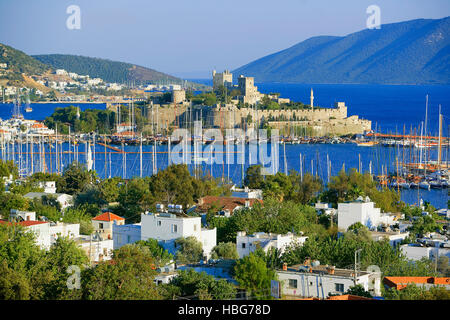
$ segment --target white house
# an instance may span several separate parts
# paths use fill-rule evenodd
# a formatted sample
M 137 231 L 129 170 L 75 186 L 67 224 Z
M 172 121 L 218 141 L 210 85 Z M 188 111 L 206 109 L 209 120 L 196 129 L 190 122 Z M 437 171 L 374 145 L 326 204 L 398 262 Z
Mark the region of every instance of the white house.
M 43 181 L 39 182 L 39 186 L 40 188 L 44 188 L 44 193 L 48 193 L 55 194 L 56 192 L 56 182 L 54 181 L 46 181 L 42 182 Z
M 202 243 L 204 253 L 208 259 L 209 258 L 213 247 L 216 246 L 216 228 L 212 229 L 203 229 L 201 226 L 201 217 L 195 217 L 184 214 L 179 206 L 173 206 L 169 205 L 169 212 L 164 212 L 162 205 L 160 205 L 157 213 L 150 213 L 146 212 L 141 214 L 141 240 L 146 240 L 150 238 L 156 239 L 160 244 L 171 253 L 175 255 L 175 240 L 182 237 L 186 238 L 192 236 Z
M 105 212 L 95 217 L 91 220 L 95 232 L 103 239 L 113 239 L 113 224 L 120 225 L 124 225 L 125 219 L 113 213 L 109 212 Z
M 232 193 L 232 197 L 236 197 L 248 199 L 258 199 L 262 200 L 263 198 L 262 190 L 260 189 L 250 189 L 247 187 L 243 188 L 239 188 L 234 185 L 233 185 L 231 189 Z
M 237 233 L 236 242 L 237 251 L 240 259 L 248 255 L 252 252 L 259 248 L 263 249 L 266 253 L 270 248 L 274 248 L 283 252 L 287 246 L 294 243 L 303 244 L 309 237 L 296 236 L 292 233 L 288 233 L 284 235 L 279 234 L 275 234 L 260 232 L 250 235 L 246 235 L 246 232 L 241 231 Z
M 43 249 L 49 249 L 51 245 L 50 228 L 50 223 L 46 221 L 35 221 L 28 220 L 24 221 L 17 222 L 17 224 L 23 227 L 28 231 L 35 233 L 35 243 Z M 11 224 L 12 222 L 1 220 L 0 223 L 5 224 Z
M 445 248 L 437 246 L 433 247 L 422 246 L 418 244 L 406 244 L 399 247 L 401 251 L 405 255 L 407 259 L 416 261 L 425 258 L 433 260 L 437 257 L 442 256 L 447 256 L 450 260 L 450 248 Z
M 381 232 L 374 231 L 372 232 L 371 233 L 372 239 L 375 241 L 380 241 L 386 239 L 388 240 L 390 245 L 393 247 L 397 247 L 404 240 L 409 236 L 409 232 L 407 232 L 401 233 L 400 231 L 396 232 L 395 231 Z
M 86 254 L 89 258 L 90 262 L 97 262 L 109 260 L 112 258 L 113 248 L 113 240 L 109 239 L 105 240 L 97 236 L 93 235 L 92 237 L 83 235 L 77 239 L 77 242 L 80 247 Z
M 64 69 L 56 69 L 55 72 L 56 75 L 68 75 L 68 72 Z
M 114 249 L 117 249 L 125 245 L 133 243 L 137 241 L 141 240 L 141 223 L 131 224 L 124 224 L 120 225 L 115 222 L 112 227 L 113 245 Z
M 55 197 L 57 201 L 60 204 L 62 211 L 73 204 L 73 196 L 67 194 L 61 193 L 57 193 L 37 192 L 30 192 L 26 194 L 25 193 L 24 197 L 30 199 L 32 199 L 37 198 L 42 199 L 43 196 L 51 197 Z
M 333 266 L 320 265 L 320 263 L 314 264 L 314 260 L 312 265 L 295 265 L 288 268 L 285 264 L 282 270 L 275 271 L 281 284 L 281 294 L 301 298 L 308 298 L 313 297 L 321 299 L 326 299 L 331 294 L 335 295 L 345 293 L 348 289 L 356 284 L 362 285 L 365 290 L 376 296 L 380 296 L 380 273 L 364 271 L 358 271 L 355 278 L 354 270 L 346 269 L 338 269 Z
M 50 243 L 51 245 L 55 243 L 56 239 L 60 237 L 67 237 L 70 239 L 75 239 L 79 237 L 80 237 L 80 225 L 77 223 L 66 223 L 58 222 L 54 223 L 52 222 L 51 221 L 49 230 L 50 232 Z
M 353 225 L 355 223 L 359 222 L 367 227 L 371 230 L 376 230 L 377 227 L 381 225 L 385 225 L 389 226 L 395 224 L 395 217 L 391 215 L 385 214 L 381 214 L 380 209 L 374 207 L 374 202 L 373 204 L 367 196 L 364 200 L 361 196 L 357 200 L 338 204 L 338 228 L 340 229 L 347 230 L 349 226 Z

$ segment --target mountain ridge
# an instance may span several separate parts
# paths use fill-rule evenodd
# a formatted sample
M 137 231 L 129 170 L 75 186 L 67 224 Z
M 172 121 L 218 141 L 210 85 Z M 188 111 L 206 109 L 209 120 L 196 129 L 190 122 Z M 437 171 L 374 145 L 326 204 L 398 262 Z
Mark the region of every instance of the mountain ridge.
M 237 68 L 232 72 L 255 77 L 255 82 L 327 83 L 408 84 L 450 84 L 450 16 L 440 19 L 419 19 L 382 25 L 380 29 L 366 29 L 343 36 L 318 36 L 307 39 L 283 50 L 268 55 Z

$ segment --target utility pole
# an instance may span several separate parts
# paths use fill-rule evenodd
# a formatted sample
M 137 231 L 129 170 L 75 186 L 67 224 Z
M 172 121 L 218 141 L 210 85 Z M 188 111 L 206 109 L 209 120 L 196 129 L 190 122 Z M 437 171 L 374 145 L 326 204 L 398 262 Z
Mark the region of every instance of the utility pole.
M 363 249 L 359 249 L 355 251 L 355 255 L 354 260 L 355 258 L 354 273 L 354 284 L 356 287 L 357 281 L 357 271 L 359 270 L 360 266 L 360 253 L 362 250 Z

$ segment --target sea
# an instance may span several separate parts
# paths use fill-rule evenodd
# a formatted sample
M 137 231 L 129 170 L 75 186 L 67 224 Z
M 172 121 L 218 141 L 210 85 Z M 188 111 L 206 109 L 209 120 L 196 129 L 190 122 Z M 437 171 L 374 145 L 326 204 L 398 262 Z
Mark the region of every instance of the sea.
M 419 132 L 421 123 L 425 122 L 426 98 L 428 94 L 427 125 L 429 135 L 438 135 L 438 115 L 440 110 L 443 115 L 443 136 L 449 136 L 450 96 L 450 86 L 440 85 L 374 85 L 261 83 L 257 84 L 259 91 L 265 93 L 280 93 L 281 97 L 309 104 L 310 90 L 314 90 L 314 105 L 324 107 L 333 107 L 335 102 L 345 102 L 348 108 L 348 115 L 357 115 L 361 118 L 371 120 L 373 129 L 383 133 L 408 133 L 411 127 Z M 285 172 L 292 170 L 312 173 L 321 177 L 325 182 L 329 179 L 330 173 L 327 168 L 327 160 L 331 165 L 331 175 L 336 175 L 343 167 L 347 170 L 361 166 L 363 172 L 371 170 L 375 174 L 381 174 L 382 170 L 396 171 L 396 157 L 409 158 L 408 150 L 391 147 L 359 147 L 355 144 L 301 144 L 299 145 L 280 145 L 278 149 L 278 171 Z M 96 144 L 93 167 L 100 178 L 115 176 L 130 178 L 141 175 L 139 146 L 125 145 L 126 157 L 115 150 Z M 221 163 L 211 163 L 209 146 L 202 146 L 204 152 L 201 167 L 205 173 L 212 173 L 213 177 L 229 179 L 238 185 L 242 183 L 242 174 L 255 159 L 249 159 L 247 145 L 245 165 L 237 164 L 239 154 L 233 153 L 233 164 Z M 143 145 L 142 176 L 148 176 L 169 166 L 169 158 L 166 145 L 157 145 L 155 156 L 153 146 Z M 448 198 L 448 189 L 420 190 L 400 190 L 401 200 L 414 205 L 420 199 L 429 202 L 437 208 L 447 208 Z M 42 120 L 51 115 L 56 107 L 79 106 L 81 110 L 92 108 L 105 109 L 106 104 L 72 103 L 31 103 L 32 112 L 22 113 L 26 119 Z M 64 153 L 57 168 L 56 155 L 47 156 L 45 163 L 46 171 L 54 171 L 62 169 L 75 159 L 75 154 Z M 15 159 L 21 166 L 23 172 L 29 173 L 31 169 L 31 159 L 18 159 L 17 153 L 0 154 L 7 159 L 11 159 L 12 154 L 16 154 Z M 0 104 L 0 119 L 6 119 L 11 117 L 13 110 L 13 104 Z M 76 147 L 78 151 L 78 161 L 86 163 L 86 145 L 81 144 Z M 36 156 L 33 160 L 33 171 L 40 170 L 40 163 Z M 448 148 L 443 147 L 443 161 L 449 161 Z M 437 147 L 430 151 L 431 159 L 437 159 Z M 188 79 L 210 85 L 212 81 L 202 79 Z M 193 174 L 195 167 L 193 163 L 187 166 Z M 68 150 L 69 146 L 66 142 L 63 146 L 63 152 Z M 54 151 L 54 147 L 45 146 L 49 150 Z M 38 146 L 34 145 L 34 150 L 38 153 Z M 21 152 L 26 152 L 25 145 Z M 303 161 L 300 165 L 300 154 Z M 71 151 L 75 151 L 72 144 Z

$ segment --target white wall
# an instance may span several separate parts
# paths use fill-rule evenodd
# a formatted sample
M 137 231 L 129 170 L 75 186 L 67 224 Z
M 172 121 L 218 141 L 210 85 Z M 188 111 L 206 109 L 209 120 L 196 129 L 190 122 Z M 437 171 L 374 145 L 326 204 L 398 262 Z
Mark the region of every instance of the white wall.
M 345 230 L 350 226 L 358 221 L 369 228 L 376 226 L 380 223 L 380 208 L 374 208 L 374 202 L 352 202 L 350 203 L 338 203 L 338 228 Z
M 420 247 L 410 246 L 406 244 L 401 246 L 400 247 L 400 248 L 402 252 L 408 259 L 417 261 L 423 258 L 432 259 L 437 255 L 440 256 L 447 256 L 450 260 L 450 249 L 445 248 L 427 247 Z
M 115 250 L 127 244 L 134 243 L 141 240 L 141 224 L 119 225 L 114 224 L 112 229 L 113 239 L 113 246 Z
M 209 259 L 211 250 L 216 244 L 216 228 L 209 230 L 201 228 L 201 217 L 186 217 L 180 218 L 175 215 L 167 216 L 161 216 L 157 214 L 141 214 L 141 240 L 146 240 L 150 238 L 158 240 L 159 243 L 172 254 L 175 252 L 174 243 L 175 240 L 182 237 L 186 238 L 192 236 L 202 243 L 204 253 Z
M 310 273 L 301 273 L 285 271 L 277 271 L 278 278 L 281 283 L 281 290 L 283 294 L 301 297 L 308 297 L 327 298 L 330 293 L 336 294 L 336 284 L 343 284 L 343 289 L 341 293 L 345 292 L 351 287 L 355 285 L 352 277 L 341 277 L 328 275 L 326 274 L 320 277 L 318 274 Z M 367 292 L 369 289 L 369 274 L 357 277 L 357 284 L 361 284 Z M 297 280 L 297 288 L 289 288 L 289 279 Z M 376 291 L 376 295 L 380 295 L 379 285 L 380 281 L 376 281 L 378 286 L 375 285 Z
M 282 235 L 278 234 L 274 234 L 270 235 L 265 233 L 257 233 L 253 235 L 246 235 L 245 232 L 238 232 L 236 239 L 236 247 L 240 259 L 246 256 L 255 251 L 258 247 L 262 249 L 266 252 L 272 247 L 284 252 L 284 249 L 290 244 L 296 242 L 300 244 L 304 243 L 308 237 L 298 237 L 291 234 Z
M 58 237 L 68 237 L 71 239 L 78 238 L 80 235 L 79 230 L 81 225 L 77 224 L 58 223 L 55 225 L 50 225 L 50 230 L 51 244 L 53 244 Z

